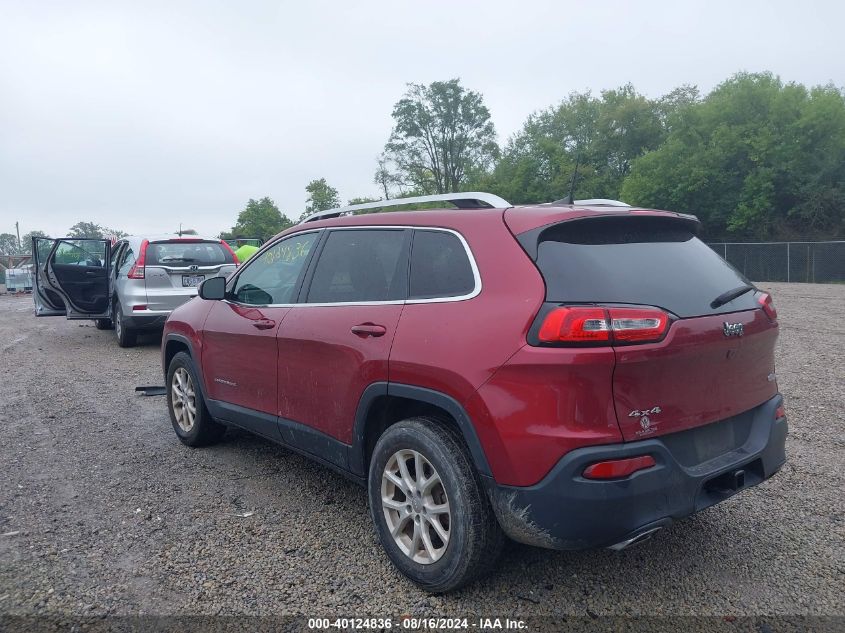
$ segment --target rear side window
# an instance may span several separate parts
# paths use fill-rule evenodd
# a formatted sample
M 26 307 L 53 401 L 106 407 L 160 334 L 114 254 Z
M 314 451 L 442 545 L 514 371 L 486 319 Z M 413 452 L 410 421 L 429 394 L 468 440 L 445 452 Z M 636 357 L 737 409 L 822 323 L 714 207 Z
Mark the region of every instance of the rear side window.
M 434 231 L 416 230 L 411 253 L 410 286 L 410 299 L 444 298 L 467 295 L 473 291 L 475 282 L 472 268 L 464 246 L 458 237 L 453 234 L 442 231 Z
M 306 302 L 312 303 L 363 302 L 383 301 L 404 299 L 407 284 L 405 272 L 408 260 L 402 256 L 406 232 L 402 230 L 336 230 L 330 232 L 315 268 Z
M 174 266 L 178 267 L 194 265 L 203 266 L 213 266 L 227 264 L 234 264 L 232 253 L 219 242 L 202 242 L 175 241 L 171 242 L 149 243 L 146 253 L 146 265 Z
M 119 276 L 126 276 L 131 268 L 136 263 L 136 258 L 131 247 L 126 247 L 120 257 L 117 274 Z
M 709 304 L 721 294 L 750 282 L 700 240 L 683 223 L 670 219 L 642 217 L 609 218 L 605 217 L 560 223 L 541 232 L 537 246 L 537 263 L 546 283 L 547 301 L 561 303 L 614 303 L 648 305 L 663 308 L 683 318 L 757 308 L 753 292 L 749 292 L 713 310 Z

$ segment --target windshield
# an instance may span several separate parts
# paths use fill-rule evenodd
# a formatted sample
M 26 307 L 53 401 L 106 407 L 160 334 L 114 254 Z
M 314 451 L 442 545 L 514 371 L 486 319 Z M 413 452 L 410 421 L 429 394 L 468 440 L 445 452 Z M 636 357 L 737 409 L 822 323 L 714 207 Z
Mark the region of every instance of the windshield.
M 180 267 L 193 265 L 204 266 L 213 266 L 225 264 L 235 264 L 230 251 L 218 242 L 190 242 L 182 241 L 177 242 L 149 243 L 146 253 L 146 265 L 156 265 Z
M 744 293 L 721 305 L 711 308 L 711 302 L 725 293 L 750 283 L 743 276 L 694 235 L 690 229 L 671 219 L 644 217 L 592 219 L 561 223 L 543 231 L 539 236 L 537 264 L 546 282 L 547 300 L 551 302 L 640 304 L 663 308 L 682 318 L 758 308 L 753 292 Z

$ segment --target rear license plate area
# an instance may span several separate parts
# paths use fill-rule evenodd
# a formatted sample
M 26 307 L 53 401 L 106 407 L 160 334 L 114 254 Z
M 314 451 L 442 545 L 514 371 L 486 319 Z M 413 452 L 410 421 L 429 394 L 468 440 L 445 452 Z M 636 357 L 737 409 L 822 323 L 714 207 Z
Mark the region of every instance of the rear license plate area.
M 182 275 L 182 287 L 195 287 L 199 285 L 205 279 L 205 275 Z

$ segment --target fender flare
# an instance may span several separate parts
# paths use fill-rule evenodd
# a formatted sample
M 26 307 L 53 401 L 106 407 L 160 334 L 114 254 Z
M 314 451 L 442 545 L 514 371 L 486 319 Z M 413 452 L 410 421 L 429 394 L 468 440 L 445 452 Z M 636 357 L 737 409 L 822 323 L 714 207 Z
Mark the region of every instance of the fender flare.
M 370 410 L 376 399 L 383 396 L 395 396 L 436 406 L 448 412 L 456 422 L 469 450 L 476 469 L 481 475 L 493 477 L 482 446 L 471 420 L 465 409 L 457 400 L 442 392 L 419 386 L 388 382 L 379 382 L 369 385 L 363 392 L 356 411 L 353 433 L 353 442 L 349 452 L 349 469 L 356 475 L 366 478 L 365 459 L 367 422 Z
M 193 361 L 195 371 L 199 379 L 199 388 L 204 399 L 207 401 L 204 377 L 200 360 L 195 351 L 192 341 L 184 335 L 176 333 L 169 333 L 163 338 L 162 349 L 162 363 L 164 376 L 167 377 L 168 368 L 165 364 L 165 352 L 168 343 L 172 341 L 181 343 L 186 346 Z

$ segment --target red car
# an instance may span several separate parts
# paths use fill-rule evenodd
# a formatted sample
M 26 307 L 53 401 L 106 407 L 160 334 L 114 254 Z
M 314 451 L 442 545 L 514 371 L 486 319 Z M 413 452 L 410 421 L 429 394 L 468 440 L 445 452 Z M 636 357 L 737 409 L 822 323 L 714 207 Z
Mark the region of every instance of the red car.
M 695 216 L 635 208 L 606 199 L 517 207 L 487 193 L 463 193 L 360 205 L 318 213 L 272 239 L 231 277 L 206 279 L 196 298 L 176 310 L 166 322 L 162 351 L 171 419 L 179 439 L 190 447 L 212 443 L 232 424 L 288 446 L 368 486 L 372 521 L 389 558 L 401 572 L 431 592 L 448 591 L 466 583 L 492 567 L 505 538 L 553 549 L 624 548 L 684 517 L 770 478 L 784 464 L 787 423 L 775 376 L 774 351 L 779 326 L 773 302 L 695 236 L 699 224 Z M 435 201 L 452 202 L 458 209 L 359 213 L 377 207 Z

